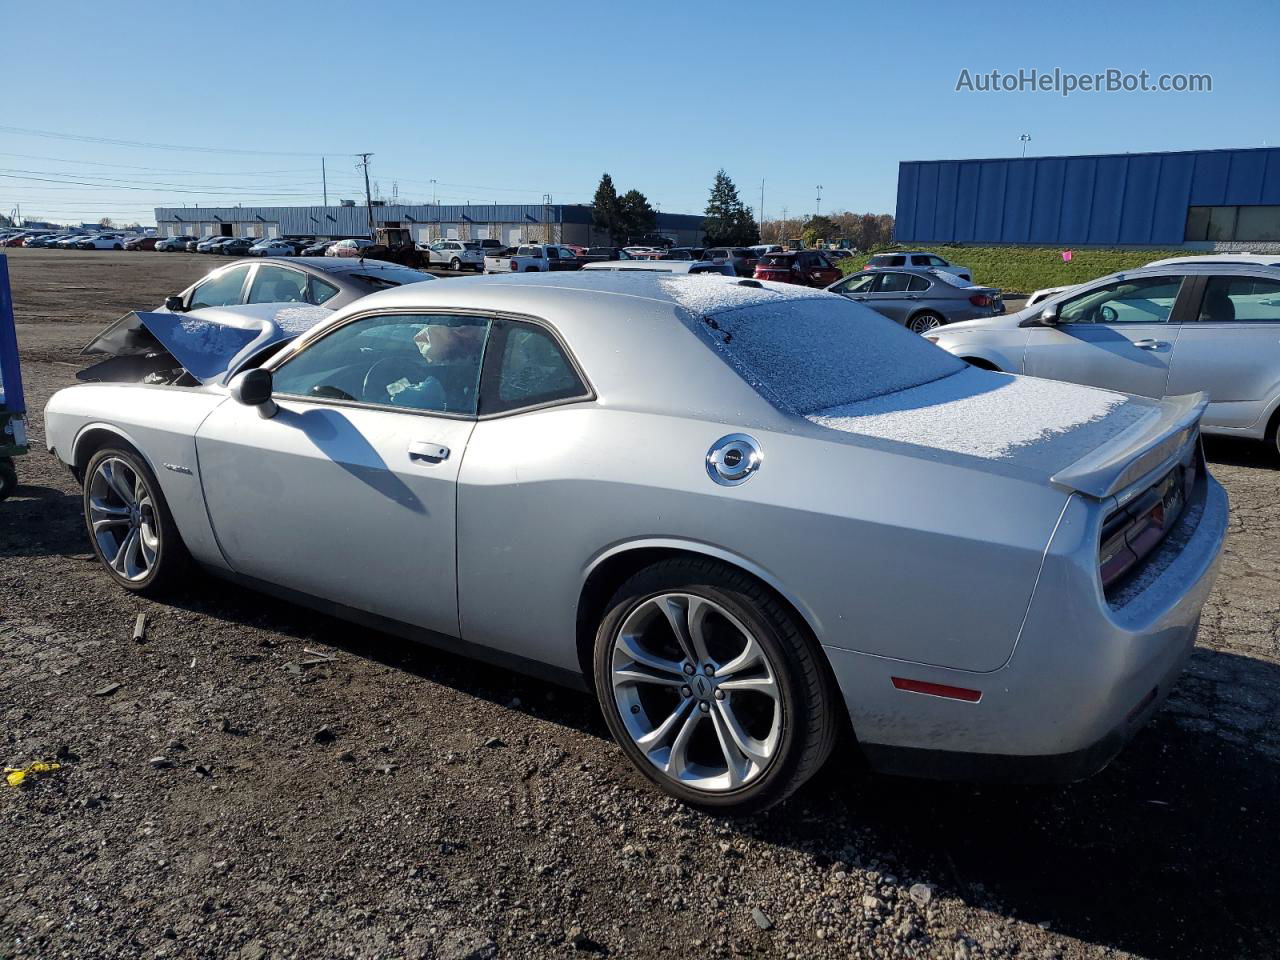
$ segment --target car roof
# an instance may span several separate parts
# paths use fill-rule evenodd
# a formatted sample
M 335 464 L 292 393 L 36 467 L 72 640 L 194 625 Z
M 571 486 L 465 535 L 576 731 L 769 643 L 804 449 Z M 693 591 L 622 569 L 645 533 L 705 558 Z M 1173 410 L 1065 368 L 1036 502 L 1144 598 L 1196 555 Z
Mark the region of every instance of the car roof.
M 1234 263 L 1252 265 L 1258 264 L 1270 266 L 1280 266 L 1280 254 L 1223 253 L 1215 254 L 1192 255 L 1166 258 L 1150 262 L 1147 266 L 1159 266 L 1201 263 L 1215 265 L 1229 264 Z

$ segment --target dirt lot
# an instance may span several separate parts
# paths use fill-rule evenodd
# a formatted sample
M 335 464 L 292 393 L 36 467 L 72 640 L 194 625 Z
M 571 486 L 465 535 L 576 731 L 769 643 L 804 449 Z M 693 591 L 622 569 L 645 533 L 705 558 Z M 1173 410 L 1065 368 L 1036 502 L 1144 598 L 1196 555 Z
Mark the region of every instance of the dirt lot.
M 0 761 L 13 766 L 56 756 L 63 767 L 18 790 L 0 786 L 0 957 L 114 957 L 543 957 L 581 952 L 638 957 L 1160 957 L 1276 957 L 1280 945 L 1280 510 L 1275 503 L 1280 464 L 1250 444 L 1211 443 L 1213 469 L 1232 495 L 1232 527 L 1221 579 L 1205 613 L 1200 646 L 1168 706 L 1112 766 L 1091 781 L 1064 788 L 981 788 L 864 776 L 849 750 L 787 806 L 750 821 L 715 820 L 661 798 L 625 765 L 588 698 L 321 617 L 201 576 L 165 605 L 113 589 L 91 559 L 73 479 L 45 454 L 39 413 L 51 392 L 74 381 L 75 352 L 99 326 L 133 307 L 154 305 L 211 267 L 210 257 L 16 250 L 9 256 L 36 451 L 19 464 L 23 487 L 0 510 Z M 137 613 L 149 617 L 145 642 L 131 639 Z

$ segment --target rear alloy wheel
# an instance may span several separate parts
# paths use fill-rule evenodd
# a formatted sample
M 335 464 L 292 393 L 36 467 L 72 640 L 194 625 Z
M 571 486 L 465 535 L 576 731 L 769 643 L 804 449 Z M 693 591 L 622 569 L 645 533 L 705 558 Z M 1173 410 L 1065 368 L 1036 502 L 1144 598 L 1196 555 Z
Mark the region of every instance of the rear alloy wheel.
M 450 261 L 450 269 L 456 272 L 461 272 L 461 262 L 459 258 L 455 257 Z
M 924 334 L 936 329 L 944 324 L 944 319 L 938 314 L 926 311 L 913 316 L 908 323 L 908 329 L 917 334 Z
M 130 449 L 107 447 L 95 453 L 86 469 L 84 489 L 84 510 L 86 526 L 96 555 L 118 584 L 130 590 L 145 593 L 157 593 L 170 584 L 186 565 L 188 556 L 154 475 L 138 455 Z
M 595 683 L 610 730 L 634 765 L 668 793 L 694 806 L 742 814 L 755 813 L 782 801 L 817 771 L 830 753 L 835 735 L 835 699 L 812 642 L 793 613 L 762 585 L 736 570 L 714 561 L 684 558 L 657 563 L 631 577 L 614 596 L 596 637 Z

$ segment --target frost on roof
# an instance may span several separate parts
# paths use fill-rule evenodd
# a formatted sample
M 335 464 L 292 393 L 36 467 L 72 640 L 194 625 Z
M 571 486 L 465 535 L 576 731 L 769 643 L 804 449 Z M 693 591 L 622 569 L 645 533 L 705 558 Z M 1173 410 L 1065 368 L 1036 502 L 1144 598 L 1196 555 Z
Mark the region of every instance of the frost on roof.
M 994 460 L 1035 461 L 1040 467 L 1054 471 L 1075 461 L 1149 414 L 1152 408 L 1133 402 L 1122 394 L 1077 385 L 966 368 L 961 372 L 907 391 L 819 411 L 808 416 L 812 422 L 832 429 Z
M 307 331 L 323 320 L 333 315 L 329 309 L 319 306 L 286 306 L 277 311 L 272 319 L 283 333 L 298 335 Z
M 720 275 L 682 275 L 658 278 L 664 292 L 683 308 L 693 313 L 701 315 L 713 314 L 765 302 L 831 296 L 823 291 L 791 284 L 763 283 L 759 286 L 744 286 L 733 279 Z
M 680 303 L 698 302 L 703 308 L 685 321 L 715 348 L 738 374 L 775 405 L 789 412 L 807 414 L 916 386 L 968 368 L 965 363 L 895 323 L 845 298 L 797 287 L 799 297 L 787 300 L 772 289 L 747 288 L 712 280 L 702 290 L 680 291 Z
M 937 278 L 953 286 L 961 288 L 966 288 L 978 286 L 977 284 L 958 275 L 938 268 L 935 268 L 928 271 Z

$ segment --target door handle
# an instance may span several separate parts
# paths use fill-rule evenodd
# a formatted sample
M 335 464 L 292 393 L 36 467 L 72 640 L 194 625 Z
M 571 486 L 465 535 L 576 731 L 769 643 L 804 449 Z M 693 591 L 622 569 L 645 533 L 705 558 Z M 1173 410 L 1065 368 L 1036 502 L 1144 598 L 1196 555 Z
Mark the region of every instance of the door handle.
M 1143 339 L 1131 342 L 1133 346 L 1140 349 L 1153 350 L 1167 346 L 1166 342 L 1153 339 Z
M 450 451 L 448 447 L 437 443 L 422 441 L 414 441 L 409 444 L 408 451 L 410 460 L 438 463 L 445 460 L 449 457 Z

